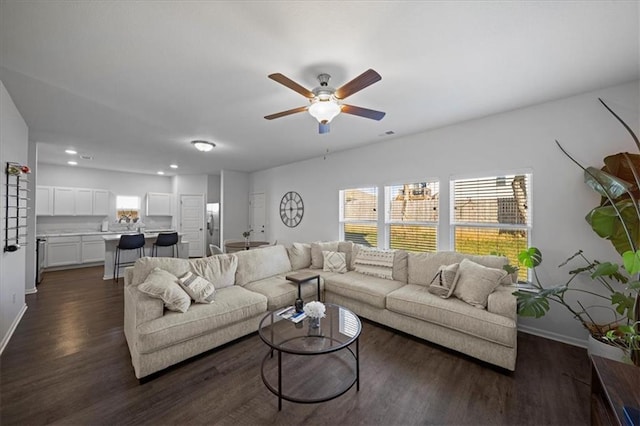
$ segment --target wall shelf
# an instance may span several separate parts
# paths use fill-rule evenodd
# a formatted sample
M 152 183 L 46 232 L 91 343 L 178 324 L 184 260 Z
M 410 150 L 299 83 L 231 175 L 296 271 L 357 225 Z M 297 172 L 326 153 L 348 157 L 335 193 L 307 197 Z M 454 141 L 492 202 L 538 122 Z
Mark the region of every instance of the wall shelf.
M 29 167 L 15 162 L 7 162 L 5 170 L 6 181 L 5 184 L 5 221 L 4 252 L 13 252 L 18 250 L 23 246 L 27 245 L 25 240 L 28 237 L 27 228 L 28 211 L 31 209 L 25 203 L 29 201 L 28 195 L 30 191 L 26 186 L 29 182 L 24 175 L 30 173 Z

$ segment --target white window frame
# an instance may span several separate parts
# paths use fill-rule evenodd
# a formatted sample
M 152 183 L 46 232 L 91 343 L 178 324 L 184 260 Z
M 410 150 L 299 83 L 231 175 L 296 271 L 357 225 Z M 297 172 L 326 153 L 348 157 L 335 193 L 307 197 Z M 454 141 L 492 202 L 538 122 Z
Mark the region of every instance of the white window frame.
M 380 245 L 380 231 L 378 223 L 380 215 L 380 210 L 379 206 L 380 202 L 380 188 L 376 185 L 362 185 L 339 190 L 339 238 L 341 241 L 345 241 L 345 225 L 349 224 L 371 226 L 376 228 L 377 240 L 377 244 Z M 345 219 L 344 214 L 345 207 L 344 202 L 344 192 L 357 189 L 371 189 L 375 190 L 376 200 L 376 219 L 368 220 L 349 220 Z
M 391 242 L 391 225 L 410 226 L 429 228 L 434 228 L 435 232 L 435 242 L 434 251 L 438 251 L 439 237 L 440 210 L 440 181 L 438 178 L 417 179 L 409 183 L 405 182 L 387 185 L 384 188 L 384 205 L 385 213 L 384 220 L 385 246 L 386 248 L 390 248 Z M 433 184 L 438 184 L 438 194 L 437 217 L 437 221 L 400 221 L 391 219 L 392 197 L 392 188 L 398 186 L 418 184 L 420 183 Z

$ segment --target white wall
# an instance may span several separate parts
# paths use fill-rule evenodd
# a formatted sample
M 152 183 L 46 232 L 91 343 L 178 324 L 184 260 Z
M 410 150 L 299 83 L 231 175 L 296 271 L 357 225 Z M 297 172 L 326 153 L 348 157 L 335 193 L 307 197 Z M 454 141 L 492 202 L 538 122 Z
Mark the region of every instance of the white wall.
M 544 263 L 541 272 L 547 285 L 566 282 L 568 268 L 560 270 L 556 267 L 578 249 L 583 249 L 590 257 L 602 260 L 620 260 L 609 243 L 597 237 L 584 220 L 585 214 L 599 202 L 599 198 L 583 183 L 581 170 L 567 159 L 556 146 L 554 140 L 558 140 L 583 163 L 600 167 L 604 156 L 621 151 L 637 152 L 628 132 L 597 102 L 599 96 L 638 133 L 639 127 L 640 82 L 631 83 L 453 125 L 423 133 L 401 137 L 369 146 L 328 155 L 325 159 L 317 158 L 251 174 L 250 192 L 267 192 L 267 221 L 270 225 L 268 239 L 286 242 L 337 239 L 339 235 L 338 216 L 338 191 L 345 188 L 420 181 L 434 177 L 440 179 L 441 199 L 439 238 L 439 250 L 450 250 L 449 225 L 449 181 L 451 177 L 474 176 L 528 170 L 533 172 L 532 244 L 544 251 Z M 562 307 L 554 306 L 546 317 L 536 320 L 520 318 L 520 328 L 581 345 L 587 333 Z M 288 228 L 281 223 L 278 214 L 280 199 L 284 193 L 292 190 L 300 193 L 305 203 L 304 219 L 297 228 Z M 593 288 L 590 281 L 581 284 Z
M 28 245 L 14 252 L 3 252 L 0 256 L 0 353 L 2 352 L 26 309 L 25 298 L 26 249 Z M 22 164 L 28 164 L 28 127 L 13 102 L 3 83 L 0 80 L 0 164 L 2 168 L 3 176 L 7 161 L 16 162 Z M 3 239 L 2 247 L 4 247 L 5 223 L 5 208 L 4 196 L 0 217 L 0 233 Z M 29 239 L 32 249 L 34 239 L 32 234 Z M 3 185 L 5 181 L 4 175 L 2 179 Z
M 208 193 L 206 203 L 220 203 L 221 185 L 221 176 L 217 175 L 208 175 L 207 178 Z
M 221 174 L 221 190 L 220 241 L 229 240 L 243 240 L 242 233 L 248 229 L 249 225 L 249 188 L 250 182 L 248 173 L 227 170 L 223 170 Z
M 66 166 L 62 166 L 39 163 L 37 169 L 37 185 L 106 189 L 111 192 L 110 207 L 111 214 L 108 218 L 111 224 L 116 222 L 116 212 L 115 205 L 116 195 L 135 196 L 140 197 L 143 220 L 147 228 L 163 228 L 172 226 L 170 218 L 154 217 L 145 218 L 146 192 L 152 192 L 169 193 L 173 192 L 172 177 L 119 172 L 105 170 Z M 62 230 L 99 230 L 104 217 L 98 216 L 64 217 L 57 216 L 37 216 L 37 234 Z

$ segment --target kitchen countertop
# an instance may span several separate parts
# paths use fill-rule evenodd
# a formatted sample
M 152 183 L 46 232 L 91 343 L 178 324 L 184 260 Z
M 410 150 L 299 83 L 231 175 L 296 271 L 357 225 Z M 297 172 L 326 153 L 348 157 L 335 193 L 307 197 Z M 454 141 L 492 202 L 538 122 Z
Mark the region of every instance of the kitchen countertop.
M 114 241 L 119 241 L 120 238 L 123 233 L 118 233 L 119 234 L 104 235 L 103 238 L 105 242 Z M 159 233 L 160 232 L 143 232 L 145 239 L 156 239 Z M 181 237 L 185 234 L 182 233 L 178 233 L 179 237 Z M 132 233 L 124 233 L 126 235 Z M 174 232 L 176 231 L 171 231 Z
M 104 232 L 100 231 L 87 231 L 67 232 L 61 231 L 38 234 L 37 233 L 36 238 L 59 237 L 78 236 L 101 235 L 107 236 L 112 235 L 118 235 L 118 239 L 121 234 L 134 234 L 139 232 L 137 231 L 131 231 L 120 230 L 116 231 L 108 231 Z M 160 232 L 175 232 L 174 230 L 168 229 L 145 229 L 142 233 L 156 234 Z

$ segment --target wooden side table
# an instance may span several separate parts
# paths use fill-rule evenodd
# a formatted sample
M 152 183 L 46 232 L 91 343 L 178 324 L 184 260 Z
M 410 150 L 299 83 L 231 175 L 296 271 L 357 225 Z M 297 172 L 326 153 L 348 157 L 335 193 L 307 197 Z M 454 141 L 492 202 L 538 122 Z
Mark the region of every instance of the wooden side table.
M 628 425 L 623 410 L 625 406 L 640 409 L 640 367 L 619 362 L 593 355 L 591 359 L 592 368 L 591 387 L 591 425 Z
M 317 281 L 317 300 L 321 301 L 320 275 L 316 273 L 306 273 L 304 272 L 300 273 L 291 274 L 284 277 L 288 280 L 298 285 L 298 295 L 295 304 L 297 311 L 301 311 L 302 309 L 301 285 L 307 282 L 313 281 L 315 278 Z

